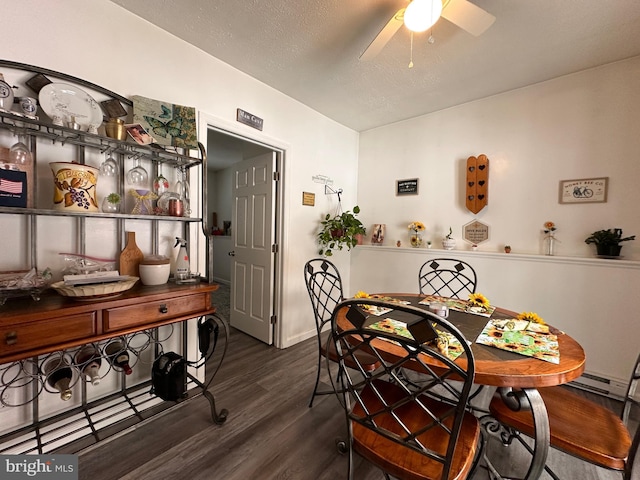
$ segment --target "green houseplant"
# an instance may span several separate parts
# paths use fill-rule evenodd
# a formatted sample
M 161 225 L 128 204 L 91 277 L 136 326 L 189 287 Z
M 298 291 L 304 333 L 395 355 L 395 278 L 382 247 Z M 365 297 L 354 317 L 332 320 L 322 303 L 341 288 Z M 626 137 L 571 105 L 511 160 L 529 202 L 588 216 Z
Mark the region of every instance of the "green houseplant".
M 588 237 L 585 239 L 585 243 L 590 244 L 595 244 L 596 246 L 597 254 L 601 256 L 619 256 L 622 245 L 619 243 L 626 241 L 635 240 L 635 235 L 627 237 L 622 237 L 622 229 L 618 228 L 611 228 L 613 229 L 601 230 L 594 232 Z
M 347 211 L 332 216 L 327 214 L 321 224 L 321 230 L 317 235 L 320 246 L 319 255 L 332 256 L 334 249 L 342 250 L 346 245 L 347 251 L 358 244 L 358 236 L 366 234 L 366 229 L 360 221 L 355 217 L 360 213 L 360 208 L 354 205 L 353 212 Z

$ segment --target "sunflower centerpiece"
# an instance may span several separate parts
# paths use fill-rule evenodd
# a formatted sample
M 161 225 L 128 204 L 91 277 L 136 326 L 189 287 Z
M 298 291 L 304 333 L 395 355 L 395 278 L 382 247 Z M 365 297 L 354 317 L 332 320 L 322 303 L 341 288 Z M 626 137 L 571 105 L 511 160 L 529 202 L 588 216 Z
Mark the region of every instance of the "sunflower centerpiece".
M 422 222 L 416 221 L 409 224 L 408 226 L 410 238 L 410 243 L 412 247 L 417 248 L 421 247 L 423 244 L 423 234 L 426 230 L 425 226 Z
M 488 311 L 490 304 L 489 300 L 481 293 L 470 293 L 469 296 L 468 305 L 477 311 L 484 312 Z

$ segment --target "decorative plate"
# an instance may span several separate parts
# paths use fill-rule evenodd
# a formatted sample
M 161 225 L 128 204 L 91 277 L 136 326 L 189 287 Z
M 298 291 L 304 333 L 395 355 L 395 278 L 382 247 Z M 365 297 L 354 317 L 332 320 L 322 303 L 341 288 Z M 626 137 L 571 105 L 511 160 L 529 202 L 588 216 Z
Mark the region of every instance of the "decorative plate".
M 134 286 L 140 278 L 132 276 L 127 279 L 116 282 L 89 285 L 71 286 L 65 285 L 64 281 L 60 281 L 52 284 L 51 287 L 58 293 L 64 296 L 73 298 L 77 300 L 89 300 L 97 298 L 105 298 L 120 295 Z
M 52 120 L 56 117 L 60 117 L 62 122 L 66 122 L 71 121 L 71 116 L 75 117 L 75 122 L 85 129 L 91 125 L 98 126 L 102 124 L 103 116 L 100 106 L 91 96 L 79 88 L 63 83 L 51 83 L 42 87 L 39 93 L 39 102 L 43 110 Z

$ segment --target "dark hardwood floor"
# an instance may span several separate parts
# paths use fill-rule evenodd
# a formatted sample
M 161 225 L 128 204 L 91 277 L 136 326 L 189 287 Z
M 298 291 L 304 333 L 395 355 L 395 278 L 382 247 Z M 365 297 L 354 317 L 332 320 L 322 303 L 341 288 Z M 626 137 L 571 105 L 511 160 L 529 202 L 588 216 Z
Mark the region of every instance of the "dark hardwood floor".
M 146 480 L 196 480 L 256 480 L 263 479 L 310 480 L 346 478 L 347 458 L 337 452 L 334 441 L 345 434 L 344 415 L 334 395 L 316 397 L 313 408 L 308 408 L 309 397 L 315 378 L 316 342 L 311 339 L 284 350 L 275 349 L 232 329 L 226 359 L 211 387 L 219 407 L 229 409 L 228 421 L 220 426 L 213 423 L 208 402 L 202 396 L 183 403 L 169 411 L 118 436 L 79 452 L 79 479 L 84 480 L 113 480 L 117 479 Z M 619 474 L 594 467 L 556 451 L 551 451 L 549 462 L 561 479 L 604 480 L 621 478 Z M 498 461 L 524 469 L 526 464 L 526 457 L 518 446 L 505 447 L 492 442 L 490 455 L 500 457 Z M 356 472 L 354 478 L 358 480 L 384 479 L 381 472 L 356 456 Z M 473 477 L 477 480 L 489 478 L 486 470 L 480 468 Z

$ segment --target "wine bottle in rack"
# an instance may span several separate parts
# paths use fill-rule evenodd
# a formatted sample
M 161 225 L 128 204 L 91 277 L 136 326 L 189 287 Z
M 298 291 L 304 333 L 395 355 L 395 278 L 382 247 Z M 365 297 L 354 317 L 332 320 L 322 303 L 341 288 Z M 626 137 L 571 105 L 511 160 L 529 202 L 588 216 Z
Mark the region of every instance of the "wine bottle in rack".
M 100 352 L 92 345 L 86 345 L 77 352 L 75 356 L 75 362 L 78 367 L 94 386 L 99 384 L 101 379 L 100 377 L 99 370 L 102 362 Z
M 127 350 L 125 346 L 122 341 L 116 340 L 108 344 L 105 349 L 105 354 L 110 362 L 113 366 L 118 367 L 122 369 L 126 375 L 130 375 L 133 372 L 129 364 L 129 355 Z
M 72 392 L 70 385 L 73 375 L 72 369 L 66 359 L 58 357 L 50 359 L 44 366 L 44 374 L 49 385 L 59 391 L 61 399 L 64 401 L 70 400 L 72 396 Z

